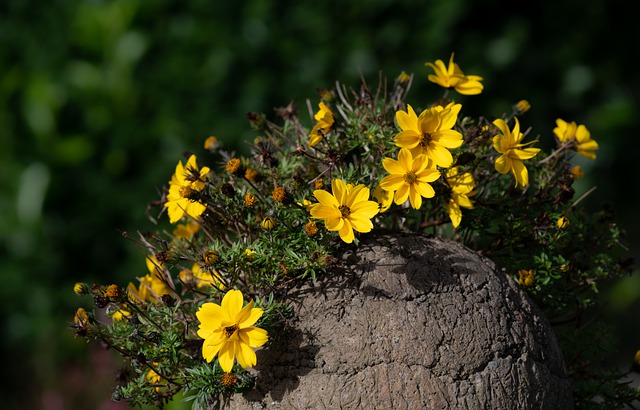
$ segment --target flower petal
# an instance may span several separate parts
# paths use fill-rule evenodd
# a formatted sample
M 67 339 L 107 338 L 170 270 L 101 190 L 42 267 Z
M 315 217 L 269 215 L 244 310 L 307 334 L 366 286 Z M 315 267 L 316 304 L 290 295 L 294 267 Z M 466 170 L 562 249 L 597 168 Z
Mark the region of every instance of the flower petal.
M 235 319 L 236 315 L 241 311 L 244 302 L 242 292 L 236 289 L 232 289 L 226 293 L 222 300 L 221 306 L 222 310 L 226 312 L 232 320 Z
M 240 331 L 247 339 L 250 347 L 255 348 L 259 347 L 265 344 L 268 340 L 268 332 L 263 329 L 255 327 L 251 327 Z
M 409 198 L 411 206 L 415 209 L 420 209 L 420 208 L 422 204 L 422 197 L 418 191 L 415 186 L 417 184 L 412 184 L 409 189 Z
M 407 148 L 415 148 L 419 144 L 420 140 L 420 135 L 417 131 L 411 130 L 406 130 L 408 131 L 403 131 L 399 133 L 395 136 L 394 141 L 397 146 Z
M 228 342 L 222 345 L 218 353 L 218 361 L 223 371 L 227 373 L 231 372 L 234 362 L 236 354 L 237 346 L 237 342 Z
M 342 240 L 347 243 L 352 243 L 355 238 L 353 230 L 351 224 L 348 219 L 343 219 L 344 223 L 342 227 L 339 231 L 339 235 Z
M 313 194 L 319 202 L 321 204 L 330 207 L 335 206 L 336 208 L 340 205 L 335 197 L 331 194 L 326 191 L 322 190 L 314 190 Z
M 408 184 L 404 184 L 396 191 L 394 199 L 396 204 L 400 205 L 406 202 L 409 196 L 409 186 Z

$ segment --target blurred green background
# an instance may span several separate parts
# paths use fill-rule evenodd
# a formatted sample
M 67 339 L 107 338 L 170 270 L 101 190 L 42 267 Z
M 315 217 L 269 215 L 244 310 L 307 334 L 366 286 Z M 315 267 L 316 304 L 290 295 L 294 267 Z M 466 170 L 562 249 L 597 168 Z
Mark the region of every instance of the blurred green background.
M 466 114 L 498 116 L 518 100 L 527 99 L 533 106 L 521 122 L 551 142 L 555 118 L 586 124 L 601 147 L 596 162 L 579 161 L 588 175 L 579 187 L 583 192 L 592 185 L 599 187 L 584 203 L 595 209 L 610 201 L 629 236 L 630 254 L 640 261 L 639 177 L 637 151 L 640 80 L 631 61 L 638 51 L 636 15 L 627 1 L 607 0 L 526 3 L 531 8 L 518 8 L 519 2 L 456 0 L 267 1 L 153 0 L 59 0 L 48 2 L 29 0 L 2 0 L 0 6 L 0 284 L 3 408 L 92 409 L 127 408 L 108 402 L 118 366 L 113 355 L 75 338 L 67 326 L 78 306 L 89 306 L 71 290 L 76 281 L 125 284 L 146 270 L 140 251 L 119 232 L 156 229 L 145 214 L 147 203 L 157 199 L 185 150 L 203 155 L 202 142 L 214 134 L 230 149 L 246 153 L 244 140 L 255 137 L 245 117 L 248 110 L 273 114 L 273 108 L 293 100 L 304 110 L 307 97 L 317 104 L 316 87 L 332 87 L 337 80 L 357 86 L 360 73 L 374 85 L 380 70 L 391 79 L 403 70 L 417 74 L 409 100 L 419 107 L 441 95 L 441 89 L 427 82 L 424 62 L 448 58 L 452 50 L 465 73 L 485 76 L 485 92 L 479 97 L 460 97 Z M 625 367 L 640 345 L 640 280 L 637 274 L 606 289 L 602 317 L 617 326 L 618 354 L 611 358 L 611 365 Z

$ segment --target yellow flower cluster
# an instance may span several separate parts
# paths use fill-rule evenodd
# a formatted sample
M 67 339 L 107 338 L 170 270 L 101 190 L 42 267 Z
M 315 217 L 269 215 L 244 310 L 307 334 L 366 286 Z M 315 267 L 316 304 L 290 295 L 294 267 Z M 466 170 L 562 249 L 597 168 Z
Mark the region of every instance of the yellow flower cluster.
M 184 167 L 181 160 L 176 167 L 175 172 L 171 179 L 169 191 L 165 205 L 167 209 L 170 219 L 170 223 L 175 223 L 185 216 L 196 219 L 206 210 L 206 206 L 196 198 L 198 192 L 203 190 L 205 186 L 206 177 L 210 170 L 208 167 L 198 168 L 195 155 L 191 155 Z

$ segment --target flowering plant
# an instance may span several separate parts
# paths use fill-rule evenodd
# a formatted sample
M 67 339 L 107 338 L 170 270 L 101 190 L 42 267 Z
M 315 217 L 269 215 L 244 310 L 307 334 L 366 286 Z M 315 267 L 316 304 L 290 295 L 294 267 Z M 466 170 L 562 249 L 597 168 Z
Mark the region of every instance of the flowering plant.
M 356 89 L 338 83 L 334 88 L 321 90 L 316 112 L 309 101 L 309 122 L 293 104 L 275 109 L 276 119 L 250 112 L 248 121 L 257 134 L 247 158 L 224 150 L 214 136 L 204 142 L 205 155 L 189 154 L 178 164 L 161 199 L 156 224 L 166 213 L 173 229 L 127 237 L 143 249 L 149 272 L 127 286 L 76 284 L 76 293 L 94 297 L 95 311 L 77 310 L 73 325 L 76 335 L 103 342 L 126 359 L 126 370 L 112 397 L 133 403 L 161 405 L 180 392 L 198 408 L 252 387 L 254 375 L 249 371 L 269 349 L 269 334 L 281 331 L 296 313 L 287 302 L 288 291 L 325 273 L 340 262 L 337 256 L 344 247 L 357 247 L 361 236 L 383 231 L 428 233 L 452 238 L 493 259 L 537 301 L 551 322 L 566 325 L 558 328 L 578 400 L 588 401 L 604 391 L 619 402 L 629 402 L 638 394 L 620 380 L 620 375 L 601 369 L 591 346 L 586 349 L 584 330 L 565 326 L 577 323 L 596 302 L 599 284 L 630 272 L 630 265 L 616 255 L 624 235 L 607 210 L 593 214 L 578 206 L 586 194 L 576 198 L 573 184 L 584 172 L 572 162 L 575 153 L 594 160 L 598 147 L 585 126 L 559 119 L 556 128 L 533 138 L 520 122 L 531 106 L 525 101 L 517 102 L 510 113 L 475 118 L 464 115 L 464 105 L 456 100 L 454 92 L 473 99 L 483 92 L 482 76 L 464 74 L 451 55 L 448 67 L 440 60 L 425 65 L 434 72 L 427 79 L 446 90 L 442 98 L 416 110 L 407 100 L 414 77 L 402 72 L 388 88 L 386 79 L 373 90 L 365 81 Z M 550 146 L 548 152 L 534 144 Z

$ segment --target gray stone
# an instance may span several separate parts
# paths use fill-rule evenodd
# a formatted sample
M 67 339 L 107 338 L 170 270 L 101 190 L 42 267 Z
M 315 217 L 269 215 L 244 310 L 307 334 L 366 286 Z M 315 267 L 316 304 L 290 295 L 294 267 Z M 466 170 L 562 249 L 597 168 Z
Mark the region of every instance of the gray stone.
M 572 392 L 554 334 L 542 313 L 511 278 L 496 269 L 493 263 L 456 242 L 426 236 L 396 235 L 366 235 L 357 250 L 345 253 L 341 267 L 324 275 L 312 286 L 306 286 L 293 293 L 298 318 L 286 332 L 272 335 L 269 343 L 258 353 L 258 365 L 251 371 L 258 376 L 255 389 L 244 395 L 235 395 L 226 402 L 224 407 L 237 409 L 573 409 Z

